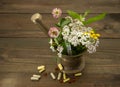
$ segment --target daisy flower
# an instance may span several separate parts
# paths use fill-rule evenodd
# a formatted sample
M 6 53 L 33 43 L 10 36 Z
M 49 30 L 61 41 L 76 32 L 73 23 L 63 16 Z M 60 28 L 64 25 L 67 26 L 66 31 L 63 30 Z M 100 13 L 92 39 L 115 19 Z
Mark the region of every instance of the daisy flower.
M 59 30 L 55 27 L 52 27 L 50 28 L 48 33 L 51 38 L 57 38 L 59 34 Z
M 61 16 L 62 12 L 63 11 L 59 8 L 54 8 L 52 12 L 54 18 L 59 18 Z

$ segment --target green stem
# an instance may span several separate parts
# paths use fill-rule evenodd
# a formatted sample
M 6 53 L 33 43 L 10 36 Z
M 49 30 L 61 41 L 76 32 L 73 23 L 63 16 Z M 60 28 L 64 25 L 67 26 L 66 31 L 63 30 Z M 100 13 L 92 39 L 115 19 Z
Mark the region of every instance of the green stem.
M 72 55 L 72 53 L 71 46 L 69 42 L 65 41 L 65 43 L 67 50 L 68 55 Z
M 56 38 L 54 38 L 55 43 L 58 45 L 59 45 L 59 44 Z

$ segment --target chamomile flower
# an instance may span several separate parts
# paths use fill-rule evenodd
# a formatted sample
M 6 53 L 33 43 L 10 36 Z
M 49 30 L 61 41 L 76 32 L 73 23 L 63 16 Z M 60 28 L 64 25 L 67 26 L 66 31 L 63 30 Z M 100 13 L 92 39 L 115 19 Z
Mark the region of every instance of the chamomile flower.
M 52 12 L 54 18 L 59 18 L 61 16 L 62 12 L 63 11 L 59 8 L 54 8 Z
M 52 27 L 50 28 L 48 33 L 51 38 L 57 38 L 59 34 L 59 30 L 55 27 Z

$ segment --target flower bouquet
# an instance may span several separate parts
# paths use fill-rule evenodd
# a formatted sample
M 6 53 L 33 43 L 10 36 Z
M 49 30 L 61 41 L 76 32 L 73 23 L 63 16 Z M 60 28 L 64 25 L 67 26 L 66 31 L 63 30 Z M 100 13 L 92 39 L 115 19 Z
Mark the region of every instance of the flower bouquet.
M 89 12 L 87 11 L 83 14 L 79 14 L 73 11 L 67 10 L 68 16 L 60 18 L 62 14 L 62 10 L 59 8 L 54 8 L 52 12 L 54 19 L 55 17 L 58 21 L 55 25 L 55 26 L 50 28 L 48 33 L 50 37 L 50 49 L 54 52 L 56 52 L 60 61 L 59 60 L 59 64 L 62 64 L 64 67 L 64 71 L 67 72 L 75 72 L 80 71 L 84 68 L 85 64 L 84 58 L 82 56 L 83 52 L 84 54 L 87 50 L 87 52 L 92 53 L 96 52 L 96 46 L 97 48 L 99 44 L 99 40 L 100 34 L 96 33 L 95 29 L 91 27 L 89 27 L 86 25 L 96 21 L 103 19 L 105 17 L 105 13 L 98 15 L 94 17 L 90 18 L 86 20 L 86 16 L 87 16 Z
M 99 42 L 99 40 L 100 34 L 96 33 L 94 29 L 91 27 L 89 27 L 86 25 L 96 21 L 103 19 L 105 17 L 105 13 L 99 15 L 89 19 L 85 20 L 86 15 L 87 17 L 88 11 L 83 14 L 84 15 L 80 14 L 79 14 L 73 11 L 67 11 L 68 15 L 68 16 L 62 18 L 59 17 L 61 17 L 62 13 L 62 10 L 60 8 L 57 8 L 53 9 L 52 13 L 54 18 L 58 19 L 59 18 L 60 18 L 59 20 L 58 23 L 55 24 L 55 27 L 52 27 L 50 28 L 48 33 L 51 38 L 50 39 L 50 48 L 53 52 L 57 52 L 58 57 L 62 57 L 62 55 L 70 55 L 68 56 L 82 54 L 83 52 L 88 51 L 89 53 L 93 53 L 96 52 L 96 47 L 98 46 Z

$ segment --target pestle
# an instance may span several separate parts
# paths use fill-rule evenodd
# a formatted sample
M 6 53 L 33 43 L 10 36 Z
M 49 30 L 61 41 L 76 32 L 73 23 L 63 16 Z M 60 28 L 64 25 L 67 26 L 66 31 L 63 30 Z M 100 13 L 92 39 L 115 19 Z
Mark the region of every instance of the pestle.
M 36 13 L 32 15 L 31 20 L 34 24 L 38 25 L 39 28 L 48 36 L 49 36 L 48 33 L 48 29 L 47 29 L 45 25 L 44 27 L 44 25 L 41 20 L 42 20 L 42 15 L 40 13 Z M 68 55 L 72 55 L 71 46 L 70 44 L 66 44 L 67 50 Z
M 48 29 L 47 29 L 45 25 L 44 27 L 44 24 L 42 22 L 42 15 L 40 13 L 36 13 L 31 16 L 31 21 L 35 24 L 48 36 Z

